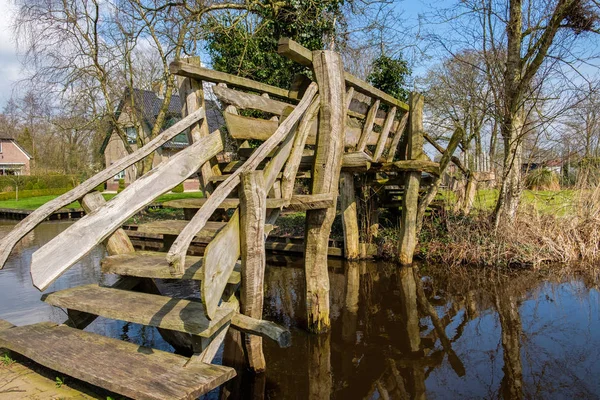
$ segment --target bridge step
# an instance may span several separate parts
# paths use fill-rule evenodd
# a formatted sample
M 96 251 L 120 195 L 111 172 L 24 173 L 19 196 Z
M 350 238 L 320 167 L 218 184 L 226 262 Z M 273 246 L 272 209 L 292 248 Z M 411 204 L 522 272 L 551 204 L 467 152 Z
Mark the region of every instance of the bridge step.
M 210 337 L 231 319 L 233 315 L 233 310 L 221 307 L 216 310 L 215 317 L 210 321 L 206 316 L 205 306 L 199 301 L 176 299 L 165 296 L 135 292 L 104 287 L 92 284 L 43 295 L 42 300 L 52 305 L 64 308 L 93 314 L 113 319 L 125 321 L 198 335 L 204 337 Z
M 301 211 L 317 209 L 321 209 L 333 207 L 333 194 L 327 193 L 326 194 L 308 195 L 299 195 L 293 196 L 290 200 L 269 198 L 267 199 L 266 208 L 271 209 L 284 208 L 291 211 Z M 164 206 L 175 208 L 185 208 L 198 209 L 204 205 L 207 200 L 206 198 L 192 198 L 188 199 L 173 200 L 163 203 Z M 233 209 L 239 207 L 239 198 L 226 198 L 221 204 L 219 208 L 228 209 Z
M 143 251 L 132 253 L 109 256 L 102 260 L 101 264 L 102 272 L 106 273 L 138 277 L 164 279 L 173 279 L 174 277 L 170 272 L 168 263 L 166 259 L 166 253 Z M 202 257 L 187 256 L 184 275 L 176 279 L 202 280 L 203 272 L 201 264 Z M 237 284 L 241 282 L 240 267 L 238 264 L 228 279 L 228 283 L 233 284 Z
M 144 400 L 181 399 L 194 399 L 226 382 L 236 374 L 233 368 L 196 362 L 186 367 L 187 358 L 162 351 L 143 347 L 130 343 L 48 322 L 4 329 L 0 330 L 0 346 L 20 354 L 46 367 L 127 397 Z

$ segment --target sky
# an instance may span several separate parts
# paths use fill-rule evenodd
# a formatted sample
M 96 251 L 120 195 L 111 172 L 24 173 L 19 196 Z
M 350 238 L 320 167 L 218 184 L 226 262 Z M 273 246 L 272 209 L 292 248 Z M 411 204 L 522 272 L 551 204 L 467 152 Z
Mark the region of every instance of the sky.
M 13 84 L 22 78 L 21 71 L 21 66 L 17 56 L 16 44 L 12 32 L 11 24 L 14 13 L 14 8 L 10 0 L 0 0 L 0 112 L 4 107 L 6 103 L 10 98 L 13 88 Z

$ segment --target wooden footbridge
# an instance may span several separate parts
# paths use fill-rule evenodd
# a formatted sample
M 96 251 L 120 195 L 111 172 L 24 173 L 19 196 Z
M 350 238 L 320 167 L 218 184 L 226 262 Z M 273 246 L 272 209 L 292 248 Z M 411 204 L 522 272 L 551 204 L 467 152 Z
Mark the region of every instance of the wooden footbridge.
M 68 310 L 69 320 L 63 325 L 46 323 L 17 327 L 5 322 L 0 323 L 0 346 L 21 354 L 40 364 L 124 396 L 142 399 L 192 399 L 222 384 L 236 375 L 231 367 L 210 364 L 228 334 L 240 331 L 248 365 L 257 372 L 266 369 L 261 343 L 264 338 L 288 347 L 291 335 L 287 329 L 262 319 L 266 238 L 282 210 L 306 211 L 304 253 L 305 259 L 308 330 L 318 333 L 329 330 L 329 283 L 327 271 L 328 239 L 339 204 L 344 226 L 344 256 L 349 259 L 362 257 L 355 187 L 355 177 L 384 173 L 387 182 L 375 181 L 383 188 L 389 182 L 392 191 L 402 187 L 401 262 L 412 263 L 419 206 L 419 186 L 423 170 L 436 178 L 453 151 L 447 151 L 439 165 L 423 156 L 422 97 L 412 94 L 409 106 L 345 72 L 339 54 L 329 51 L 310 51 L 285 38 L 280 42 L 279 53 L 312 68 L 314 80 L 299 79 L 287 90 L 200 67 L 193 58 L 172 63 L 171 71 L 178 76 L 184 118 L 139 149 L 29 215 L 0 241 L 0 265 L 4 264 L 16 243 L 54 212 L 79 199 L 87 214 L 34 253 L 31 262 L 32 283 L 41 291 L 100 243 L 104 243 L 109 255 L 102 262 L 102 272 L 120 276 L 113 286 L 86 285 L 43 295 L 43 301 Z M 185 200 L 189 220 L 162 222 L 153 228 L 174 238 L 167 253 L 136 251 L 121 226 L 160 195 L 166 193 L 189 177 L 198 175 L 206 196 L 198 200 Z M 191 359 L 82 331 L 97 316 L 156 327 L 179 350 L 193 353 Z M 142 159 L 186 129 L 193 143 L 136 181 L 108 202 L 93 189 Z M 197 280 L 201 289 L 201 300 L 179 299 L 161 295 L 153 279 Z M 227 132 L 209 132 L 205 117 L 204 96 L 204 82 L 214 82 L 213 93 L 225 107 L 224 116 Z M 232 138 L 240 144 L 237 161 L 220 165 L 215 158 Z M 202 257 L 188 256 L 189 245 L 198 237 L 208 242 Z M 300 179 L 309 179 L 310 194 L 296 195 L 295 186 Z M 229 209 L 227 222 L 212 220 L 215 214 Z M 261 111 L 266 118 L 245 117 L 245 110 Z M 262 141 L 257 148 L 248 147 L 248 140 Z

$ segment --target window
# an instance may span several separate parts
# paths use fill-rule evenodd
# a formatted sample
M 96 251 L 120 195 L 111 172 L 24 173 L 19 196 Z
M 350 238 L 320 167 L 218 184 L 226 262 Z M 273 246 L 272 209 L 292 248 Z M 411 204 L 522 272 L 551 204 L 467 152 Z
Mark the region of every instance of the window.
M 114 180 L 126 179 L 125 178 L 125 170 L 124 170 L 120 172 L 114 176 Z
M 128 143 L 131 144 L 136 144 L 137 142 L 137 129 L 134 127 L 126 127 L 125 130 L 127 138 Z
M 2 144 L 3 144 L 1 140 L 0 141 L 0 153 L 2 153 Z
M 185 131 L 177 135 L 172 139 L 173 143 L 184 144 L 189 144 L 188 135 L 188 130 L 185 130 Z

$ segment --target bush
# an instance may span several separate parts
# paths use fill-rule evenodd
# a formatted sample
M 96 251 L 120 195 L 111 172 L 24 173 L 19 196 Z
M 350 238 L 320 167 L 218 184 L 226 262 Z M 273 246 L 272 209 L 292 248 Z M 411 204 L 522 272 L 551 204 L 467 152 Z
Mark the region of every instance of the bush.
M 184 187 L 183 183 L 180 184 L 174 187 L 171 191 L 171 192 L 176 193 L 183 193 L 184 191 Z
M 119 179 L 118 182 L 118 186 L 117 193 L 118 193 L 122 192 L 125 188 L 125 180 L 123 179 Z
M 37 176 L 33 176 L 0 176 L 0 189 L 5 192 L 15 191 L 17 185 L 20 191 L 22 189 L 29 190 L 73 188 L 80 182 L 75 175 L 41 175 Z
M 99 192 L 103 192 L 105 189 L 105 183 L 101 183 L 103 184 L 99 184 L 94 190 Z
M 19 190 L 18 195 L 19 199 L 35 197 L 43 196 L 56 195 L 60 195 L 68 192 L 72 188 L 52 188 L 50 189 L 24 190 Z M 12 200 L 16 200 L 16 194 L 15 190 L 10 192 L 0 192 L 0 201 Z
M 555 173 L 550 170 L 546 168 L 540 168 L 529 172 L 525 178 L 525 184 L 528 189 L 533 190 L 560 190 L 560 186 L 558 177 Z

